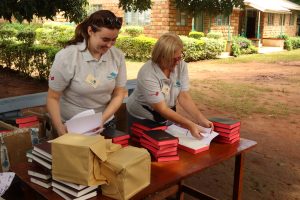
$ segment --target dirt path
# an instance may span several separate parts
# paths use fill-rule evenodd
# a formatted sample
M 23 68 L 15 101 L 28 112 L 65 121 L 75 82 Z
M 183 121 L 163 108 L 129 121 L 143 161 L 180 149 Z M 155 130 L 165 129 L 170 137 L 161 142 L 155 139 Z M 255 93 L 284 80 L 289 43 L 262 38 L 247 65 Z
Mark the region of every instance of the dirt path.
M 246 155 L 245 166 L 243 200 L 264 199 L 280 199 L 291 200 L 300 199 L 300 113 L 293 113 L 287 117 L 283 118 L 260 114 L 254 114 L 240 119 L 242 123 L 241 136 L 258 142 L 257 147 Z M 256 100 L 259 101 L 272 101 L 277 98 L 291 107 L 300 110 L 300 61 L 287 63 L 265 64 L 260 63 L 234 64 L 213 64 L 207 60 L 203 62 L 191 63 L 189 65 L 190 80 L 195 79 L 200 80 L 200 87 L 207 92 L 210 90 L 201 87 L 201 80 L 220 80 L 264 86 L 270 88 L 274 91 L 268 96 Z M 186 183 L 222 200 L 231 199 L 234 159 L 228 161 L 186 180 Z M 47 90 L 47 83 L 41 83 L 19 77 L 8 71 L 0 68 L 0 98 L 45 91 Z M 204 105 L 199 102 L 197 103 L 205 115 L 209 117 L 219 115 L 230 115 L 230 113 L 214 108 L 209 105 Z M 128 75 L 128 79 L 135 78 L 141 63 L 132 63 L 127 66 Z M 193 199 L 189 197 L 186 199 Z

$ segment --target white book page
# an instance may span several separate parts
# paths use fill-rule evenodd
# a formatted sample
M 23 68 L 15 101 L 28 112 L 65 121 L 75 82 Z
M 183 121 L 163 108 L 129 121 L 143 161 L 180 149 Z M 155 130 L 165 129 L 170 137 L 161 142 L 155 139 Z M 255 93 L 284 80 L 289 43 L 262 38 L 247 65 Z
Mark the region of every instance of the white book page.
M 199 149 L 206 146 L 210 146 L 209 145 L 212 139 L 216 137 L 219 134 L 216 132 L 212 131 L 211 133 L 207 133 L 205 134 L 206 136 L 199 139 L 192 136 L 189 130 L 184 128 L 183 128 L 174 124 L 169 126 L 168 127 L 165 131 L 170 134 L 176 137 L 178 137 L 179 141 L 179 144 L 193 149 Z M 212 130 L 206 130 L 210 132 Z
M 93 132 L 102 125 L 102 113 L 96 113 L 92 114 L 92 112 L 88 111 L 89 112 L 84 111 L 83 114 L 81 113 L 78 114 L 73 117 L 65 123 L 66 126 L 69 133 L 74 133 L 81 134 L 86 133 Z

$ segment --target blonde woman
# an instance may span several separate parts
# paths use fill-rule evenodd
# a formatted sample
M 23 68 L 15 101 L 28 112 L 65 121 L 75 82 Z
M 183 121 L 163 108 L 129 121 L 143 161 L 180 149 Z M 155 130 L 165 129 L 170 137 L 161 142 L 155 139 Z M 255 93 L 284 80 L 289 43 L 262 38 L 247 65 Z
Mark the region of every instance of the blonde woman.
M 127 103 L 127 110 L 129 114 L 129 128 L 132 123 L 141 119 L 149 119 L 158 122 L 163 123 L 169 120 L 189 129 L 193 136 L 197 138 L 201 138 L 201 133 L 205 132 L 198 125 L 198 124 L 204 127 L 213 127 L 213 125 L 197 108 L 189 93 L 189 82 L 187 64 L 182 59 L 183 44 L 180 38 L 176 34 L 170 33 L 166 33 L 159 38 L 152 51 L 152 58 L 142 66 L 137 77 L 137 86 L 133 93 L 130 96 Z M 195 123 L 189 119 L 177 113 L 175 107 L 177 101 L 185 111 L 191 115 L 197 122 Z

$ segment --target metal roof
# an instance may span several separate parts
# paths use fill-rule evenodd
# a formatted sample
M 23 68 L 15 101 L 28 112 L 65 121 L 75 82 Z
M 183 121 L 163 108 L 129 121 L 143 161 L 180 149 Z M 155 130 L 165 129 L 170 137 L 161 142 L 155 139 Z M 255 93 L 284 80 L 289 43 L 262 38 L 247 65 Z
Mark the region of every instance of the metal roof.
M 300 10 L 300 5 L 296 4 L 286 0 L 244 0 L 245 5 L 252 7 L 263 12 L 274 13 L 280 13 L 282 14 L 287 13 L 291 13 L 292 10 Z

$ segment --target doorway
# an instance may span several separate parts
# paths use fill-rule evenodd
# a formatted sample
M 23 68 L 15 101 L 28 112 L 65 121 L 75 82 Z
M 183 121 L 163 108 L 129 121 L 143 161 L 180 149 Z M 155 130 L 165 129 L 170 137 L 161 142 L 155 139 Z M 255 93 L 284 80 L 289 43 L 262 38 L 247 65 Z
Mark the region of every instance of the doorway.
M 249 38 L 253 38 L 257 37 L 255 35 L 256 31 L 257 15 L 257 10 L 247 10 L 247 14 L 246 19 L 247 19 L 246 32 L 246 37 Z

